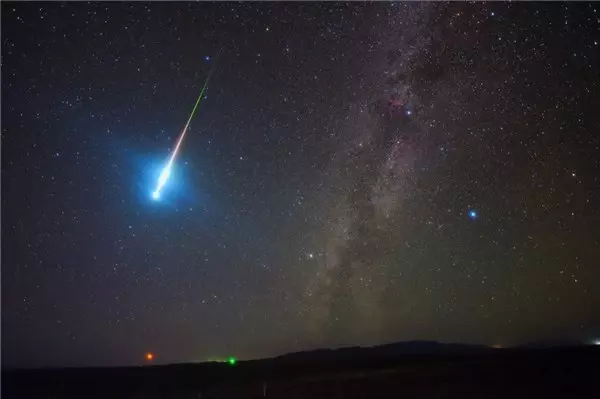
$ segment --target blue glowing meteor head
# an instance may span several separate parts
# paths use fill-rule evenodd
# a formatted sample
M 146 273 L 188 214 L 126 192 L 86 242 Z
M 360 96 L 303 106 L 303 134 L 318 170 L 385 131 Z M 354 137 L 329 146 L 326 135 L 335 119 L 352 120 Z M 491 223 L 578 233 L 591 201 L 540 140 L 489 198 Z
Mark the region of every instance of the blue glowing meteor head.
M 158 179 L 157 185 L 155 191 L 152 192 L 152 197 L 155 201 L 160 199 L 160 195 L 162 190 L 170 176 L 171 170 L 170 164 L 168 164 L 162 171 Z
M 478 217 L 478 213 L 474 210 L 470 210 L 468 213 L 469 218 L 474 219 L 476 219 Z
M 162 171 L 159 177 L 158 183 L 158 187 L 156 191 L 157 192 L 159 192 L 161 188 L 165 185 L 170 175 L 171 168 L 168 166 L 162 170 Z

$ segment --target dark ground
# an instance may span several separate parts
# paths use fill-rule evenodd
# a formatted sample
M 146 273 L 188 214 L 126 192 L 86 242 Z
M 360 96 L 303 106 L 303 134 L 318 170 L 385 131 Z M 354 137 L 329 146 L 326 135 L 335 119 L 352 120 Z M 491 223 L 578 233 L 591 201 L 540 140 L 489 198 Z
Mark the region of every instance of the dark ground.
M 285 356 L 268 360 L 240 362 L 235 366 L 215 363 L 207 364 L 101 369 L 9 370 L 2 371 L 2 398 L 277 398 L 388 398 L 392 397 L 427 398 L 600 398 L 600 347 L 487 350 L 472 348 L 459 352 L 458 348 L 425 354 L 403 353 L 389 346 L 370 349 L 348 349 L 340 351 L 319 351 Z

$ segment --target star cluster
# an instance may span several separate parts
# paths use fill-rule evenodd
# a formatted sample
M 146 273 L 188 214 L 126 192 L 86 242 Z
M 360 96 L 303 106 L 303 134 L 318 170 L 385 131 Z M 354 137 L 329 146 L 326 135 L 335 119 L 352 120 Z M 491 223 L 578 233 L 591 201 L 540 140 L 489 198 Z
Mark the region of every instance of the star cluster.
M 592 3 L 304 3 L 2 3 L 2 362 L 13 366 L 118 365 L 143 363 L 148 352 L 158 362 L 186 362 L 228 357 L 255 358 L 308 349 L 420 339 L 506 345 L 557 339 L 587 340 L 599 336 L 600 190 L 600 8 Z M 213 63 L 218 65 L 158 202 L 149 195 Z

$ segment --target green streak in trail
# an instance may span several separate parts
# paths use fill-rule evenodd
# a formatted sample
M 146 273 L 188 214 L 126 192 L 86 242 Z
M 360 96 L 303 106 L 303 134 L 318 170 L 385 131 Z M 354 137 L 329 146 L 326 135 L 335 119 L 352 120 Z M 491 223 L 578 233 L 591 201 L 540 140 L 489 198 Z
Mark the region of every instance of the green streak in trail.
M 216 68 L 216 60 L 215 59 L 215 63 L 208 76 L 202 88 L 193 108 L 186 124 L 186 130 L 194 115 L 203 96 L 203 94 L 207 87 L 211 77 Z

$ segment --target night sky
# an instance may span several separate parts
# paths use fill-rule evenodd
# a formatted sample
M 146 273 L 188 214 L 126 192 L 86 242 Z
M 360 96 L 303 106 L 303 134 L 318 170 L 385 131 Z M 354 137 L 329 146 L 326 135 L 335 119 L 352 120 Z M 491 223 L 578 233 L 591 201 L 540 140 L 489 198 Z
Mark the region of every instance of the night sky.
M 590 340 L 600 335 L 600 5 L 591 3 L 428 3 L 282 3 L 2 3 L 2 362 L 6 367 L 143 365 L 146 351 L 155 353 L 155 363 L 201 361 L 233 355 L 245 360 L 322 347 L 376 344 L 417 339 L 513 346 L 543 340 Z M 215 72 L 186 137 L 160 201 L 150 196 L 207 75 L 216 62 Z

